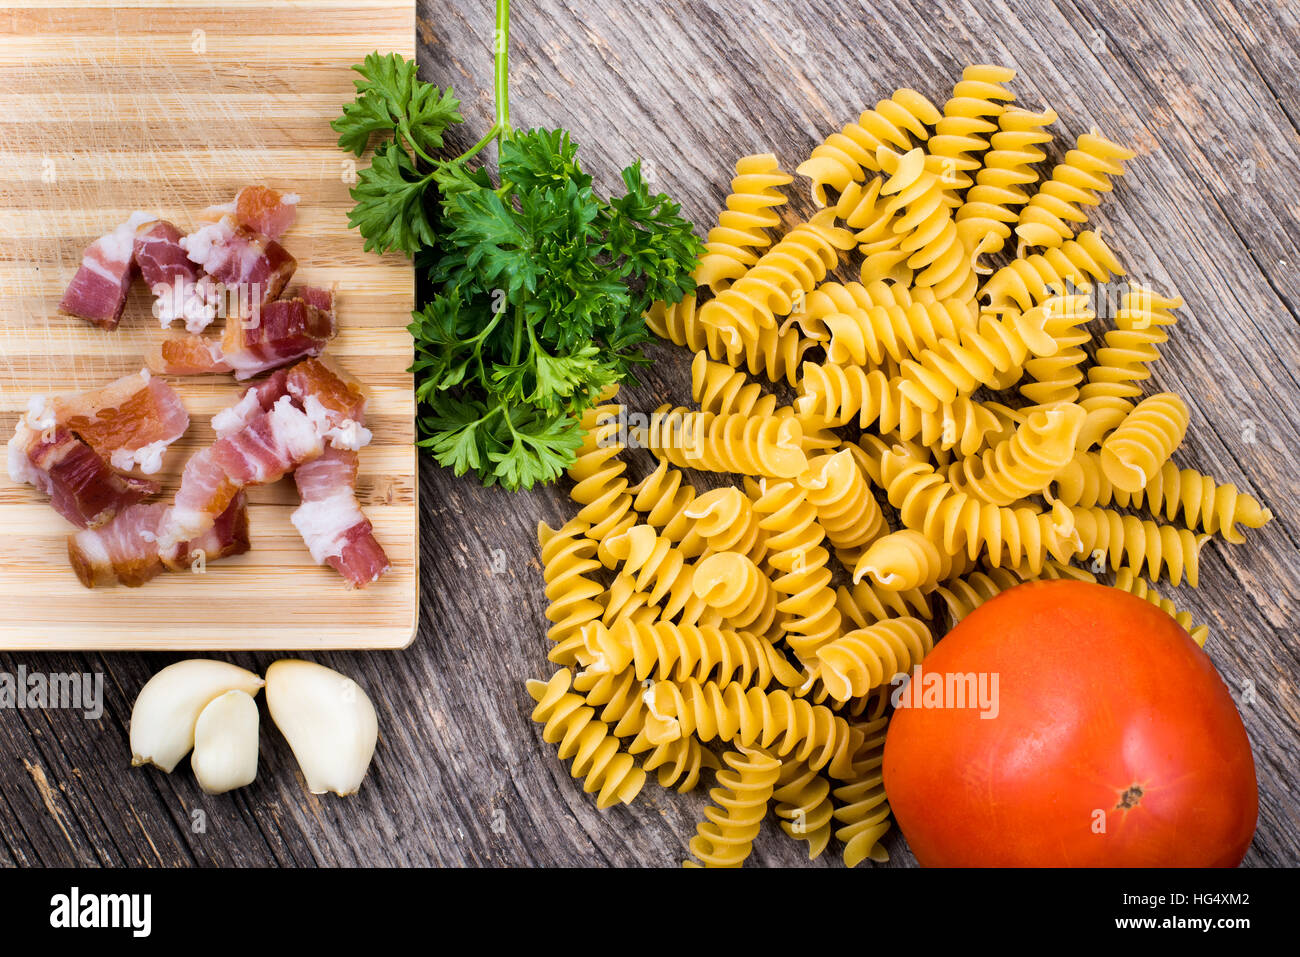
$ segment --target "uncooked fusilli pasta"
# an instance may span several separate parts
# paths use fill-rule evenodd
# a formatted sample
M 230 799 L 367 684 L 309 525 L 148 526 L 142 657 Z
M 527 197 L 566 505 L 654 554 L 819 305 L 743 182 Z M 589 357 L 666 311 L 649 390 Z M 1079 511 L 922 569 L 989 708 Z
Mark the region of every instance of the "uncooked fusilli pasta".
M 550 659 L 562 668 L 548 682 L 528 682 L 533 717 L 601 807 L 632 800 L 652 771 L 661 786 L 689 790 L 714 774 L 713 802 L 688 847 L 695 862 L 735 866 L 745 861 L 768 813 L 815 858 L 838 840 L 846 865 L 885 860 L 891 813 L 880 771 L 895 679 L 921 663 L 945 629 L 1026 580 L 1115 578 L 1116 587 L 1165 610 L 1201 644 L 1209 632 L 1155 591 L 1152 582 L 1198 584 L 1200 547 L 1212 534 L 1235 544 L 1272 517 L 1260 501 L 1174 460 L 1187 428 L 1185 404 L 1171 393 L 1148 396 L 1151 373 L 1183 301 L 1136 283 L 1117 286 L 1125 267 L 1097 230 L 1076 231 L 1133 154 L 1095 132 L 1084 135 L 1040 185 L 1038 174 L 1057 114 L 1012 107 L 1012 69 L 979 64 L 965 70 L 940 111 L 920 92 L 901 90 L 819 144 L 797 171 L 809 179 L 817 212 L 781 235 L 782 188 L 791 181 L 772 154 L 743 157 L 696 274 L 696 292 L 648 309 L 644 322 L 653 333 L 694 353 L 689 382 L 695 408 L 663 406 L 646 418 L 607 394 L 580 421 L 586 438 L 567 469 L 577 516 L 558 529 L 538 526 Z M 1090 359 L 1093 319 L 1105 336 Z

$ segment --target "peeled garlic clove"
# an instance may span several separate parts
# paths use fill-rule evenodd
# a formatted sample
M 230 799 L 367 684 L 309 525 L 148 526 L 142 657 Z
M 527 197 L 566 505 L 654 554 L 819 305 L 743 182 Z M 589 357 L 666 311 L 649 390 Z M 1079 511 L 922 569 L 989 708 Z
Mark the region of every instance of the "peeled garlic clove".
M 257 706 L 252 696 L 243 690 L 231 690 L 215 698 L 204 707 L 196 722 L 191 767 L 200 786 L 207 794 L 218 794 L 250 784 L 256 778 L 259 738 L 259 718 Z
M 370 700 L 356 683 L 342 674 L 320 665 L 298 659 L 283 659 L 273 663 L 266 671 L 266 701 L 272 718 L 291 746 L 311 793 L 333 792 L 343 797 L 357 791 L 365 775 L 377 742 L 378 727 L 376 713 Z
M 241 690 L 252 696 L 266 683 L 258 675 L 228 663 L 210 659 L 190 659 L 167 666 L 152 677 L 140 691 L 133 709 L 130 728 L 130 741 L 133 767 L 151 763 L 168 773 L 194 746 L 195 727 L 200 713 L 213 699 L 231 690 Z

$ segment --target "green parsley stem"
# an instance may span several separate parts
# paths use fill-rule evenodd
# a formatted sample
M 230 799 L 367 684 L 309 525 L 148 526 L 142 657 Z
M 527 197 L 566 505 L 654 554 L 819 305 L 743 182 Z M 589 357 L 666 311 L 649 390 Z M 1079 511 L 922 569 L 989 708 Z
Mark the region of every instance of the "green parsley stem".
M 495 116 L 493 125 L 481 139 L 452 162 L 460 163 L 470 159 L 492 142 L 512 133 L 509 112 L 508 76 L 510 0 L 496 0 L 496 23 L 493 42 L 494 50 L 494 86 Z
M 496 0 L 496 26 L 494 36 L 494 88 L 496 116 L 494 126 L 499 127 L 502 135 L 509 135 L 511 131 L 509 110 L 508 77 L 510 0 Z

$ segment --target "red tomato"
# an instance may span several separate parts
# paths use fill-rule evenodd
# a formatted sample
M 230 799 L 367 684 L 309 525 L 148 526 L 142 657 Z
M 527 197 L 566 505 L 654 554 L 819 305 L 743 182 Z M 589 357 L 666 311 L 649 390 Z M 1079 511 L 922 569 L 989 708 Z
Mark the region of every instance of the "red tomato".
M 899 826 L 923 866 L 1237 866 L 1253 836 L 1257 814 L 1257 786 L 1250 744 L 1229 692 L 1209 658 L 1169 615 L 1143 600 L 1113 588 L 1075 581 L 1045 581 L 1020 585 L 991 600 L 960 622 L 923 662 L 921 674 L 905 686 L 887 736 L 883 768 L 885 790 Z M 984 708 L 975 693 L 959 708 L 957 675 L 984 681 Z

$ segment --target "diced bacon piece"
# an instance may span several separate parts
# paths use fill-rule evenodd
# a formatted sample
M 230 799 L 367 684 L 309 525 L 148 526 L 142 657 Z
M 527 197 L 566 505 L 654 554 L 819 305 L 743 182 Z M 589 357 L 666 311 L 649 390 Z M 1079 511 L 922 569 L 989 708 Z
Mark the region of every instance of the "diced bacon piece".
M 112 521 L 100 528 L 85 530 L 68 537 L 67 543 L 70 562 L 81 583 L 88 588 L 117 584 L 135 587 L 142 585 L 166 569 L 181 570 L 191 567 L 201 554 L 204 562 L 246 552 L 250 545 L 246 497 L 241 493 L 235 497 L 208 533 L 196 540 L 179 545 L 166 557 L 159 553 L 158 533 L 167 511 L 166 506 L 158 503 L 134 505 L 121 511 Z
M 215 303 L 208 301 L 200 284 L 202 273 L 189 259 L 181 240 L 184 234 L 170 222 L 159 220 L 140 227 L 135 238 L 135 259 L 142 277 L 155 297 L 154 315 L 165 329 L 176 319 L 182 319 L 188 331 L 198 333 L 213 321 L 217 312 Z
M 157 547 L 157 532 L 166 510 L 162 503 L 134 505 L 119 512 L 112 521 L 99 528 L 85 530 L 67 538 L 69 560 L 79 580 L 87 588 L 118 583 L 132 587 L 139 587 L 165 569 Z
M 296 399 L 324 439 L 334 448 L 357 450 L 369 443 L 373 435 L 364 425 L 365 418 L 366 396 L 360 383 L 338 367 L 316 357 L 299 363 L 289 370 L 287 381 L 288 392 Z
M 302 359 L 320 355 L 338 330 L 332 313 L 319 309 L 303 298 L 277 299 L 262 305 L 256 323 L 232 314 L 227 316 L 224 335 L 221 341 L 202 336 L 175 334 L 166 338 L 146 354 L 146 363 L 153 372 L 176 375 L 194 375 L 233 371 L 238 379 L 246 379 Z
M 246 321 L 235 316 L 228 316 L 222 346 L 223 360 L 233 368 L 237 379 L 244 379 L 307 357 L 319 356 L 337 332 L 333 314 L 317 308 L 302 298 L 272 300 L 262 305 L 258 322 Z
M 303 504 L 291 514 L 291 520 L 302 536 L 317 564 L 328 563 L 354 587 L 363 587 L 375 581 L 389 569 L 390 561 L 374 536 L 372 523 L 363 515 L 355 493 L 355 486 L 358 470 L 358 455 L 353 451 L 327 448 L 320 457 L 299 467 L 293 475 Z
M 241 490 L 208 531 L 179 547 L 175 552 L 163 556 L 164 563 L 173 570 L 191 567 L 201 551 L 204 562 L 247 552 L 250 547 L 250 537 L 246 494 Z
M 287 299 L 301 298 L 314 307 L 334 317 L 336 294 L 333 286 L 325 287 L 319 287 L 307 285 L 301 285 L 288 288 L 280 298 Z
M 207 286 L 206 297 L 225 297 L 225 315 L 255 317 L 257 311 L 266 303 L 278 297 L 296 268 L 296 260 L 275 241 L 256 234 L 238 225 L 230 215 L 214 223 L 204 226 L 180 240 L 190 260 L 204 269 L 207 274 L 203 284 Z M 212 286 L 217 283 L 221 284 L 220 290 Z
M 238 431 L 248 424 L 258 413 L 270 410 L 278 399 L 287 394 L 287 381 L 288 370 L 281 369 L 274 372 L 266 379 L 249 386 L 239 401 L 214 415 L 211 424 L 219 439 Z
M 174 333 L 154 344 L 145 354 L 146 365 L 152 372 L 167 375 L 199 375 L 232 371 L 222 353 L 220 340 L 194 334 Z
M 123 377 L 100 389 L 78 395 L 54 398 L 51 402 L 56 423 L 69 429 L 116 469 L 129 472 L 138 466 L 144 474 L 153 474 L 161 468 L 163 452 L 188 429 L 189 417 L 179 395 L 170 385 L 143 370 L 136 374 Z
M 151 481 L 122 475 L 112 470 L 94 450 L 65 427 L 37 420 L 36 426 L 25 416 L 19 419 L 14 435 L 8 443 L 8 468 L 10 476 L 15 482 L 30 484 L 50 495 L 52 508 L 78 528 L 93 528 L 107 523 L 121 510 L 159 492 L 159 485 Z
M 158 285 L 170 285 L 178 278 L 189 284 L 196 282 L 201 274 L 190 260 L 181 242 L 184 234 L 173 224 L 164 220 L 156 220 L 139 227 L 134 237 L 134 255 L 142 277 L 151 290 Z
M 253 185 L 242 188 L 231 202 L 208 207 L 199 214 L 201 221 L 214 222 L 230 216 L 237 225 L 273 240 L 277 240 L 292 224 L 296 216 L 296 207 L 301 197 L 293 193 L 282 193 L 265 186 Z
M 111 330 L 117 327 L 124 309 L 132 277 L 135 233 L 138 227 L 157 218 L 149 213 L 136 212 L 124 223 L 109 233 L 95 240 L 85 251 L 80 265 L 59 304 L 59 311 L 85 320 L 103 329 Z
M 163 549 L 173 548 L 179 542 L 195 539 L 207 532 L 239 491 L 249 486 L 276 481 L 302 464 L 320 455 L 323 450 L 322 439 L 305 413 L 294 405 L 292 397 L 285 394 L 270 409 L 254 416 L 239 430 L 218 439 L 210 446 L 193 455 L 184 468 L 179 489 L 160 536 Z
M 275 241 L 294 223 L 299 195 L 291 193 L 283 194 L 266 186 L 252 185 L 240 190 L 235 199 L 235 218 L 241 226 Z

